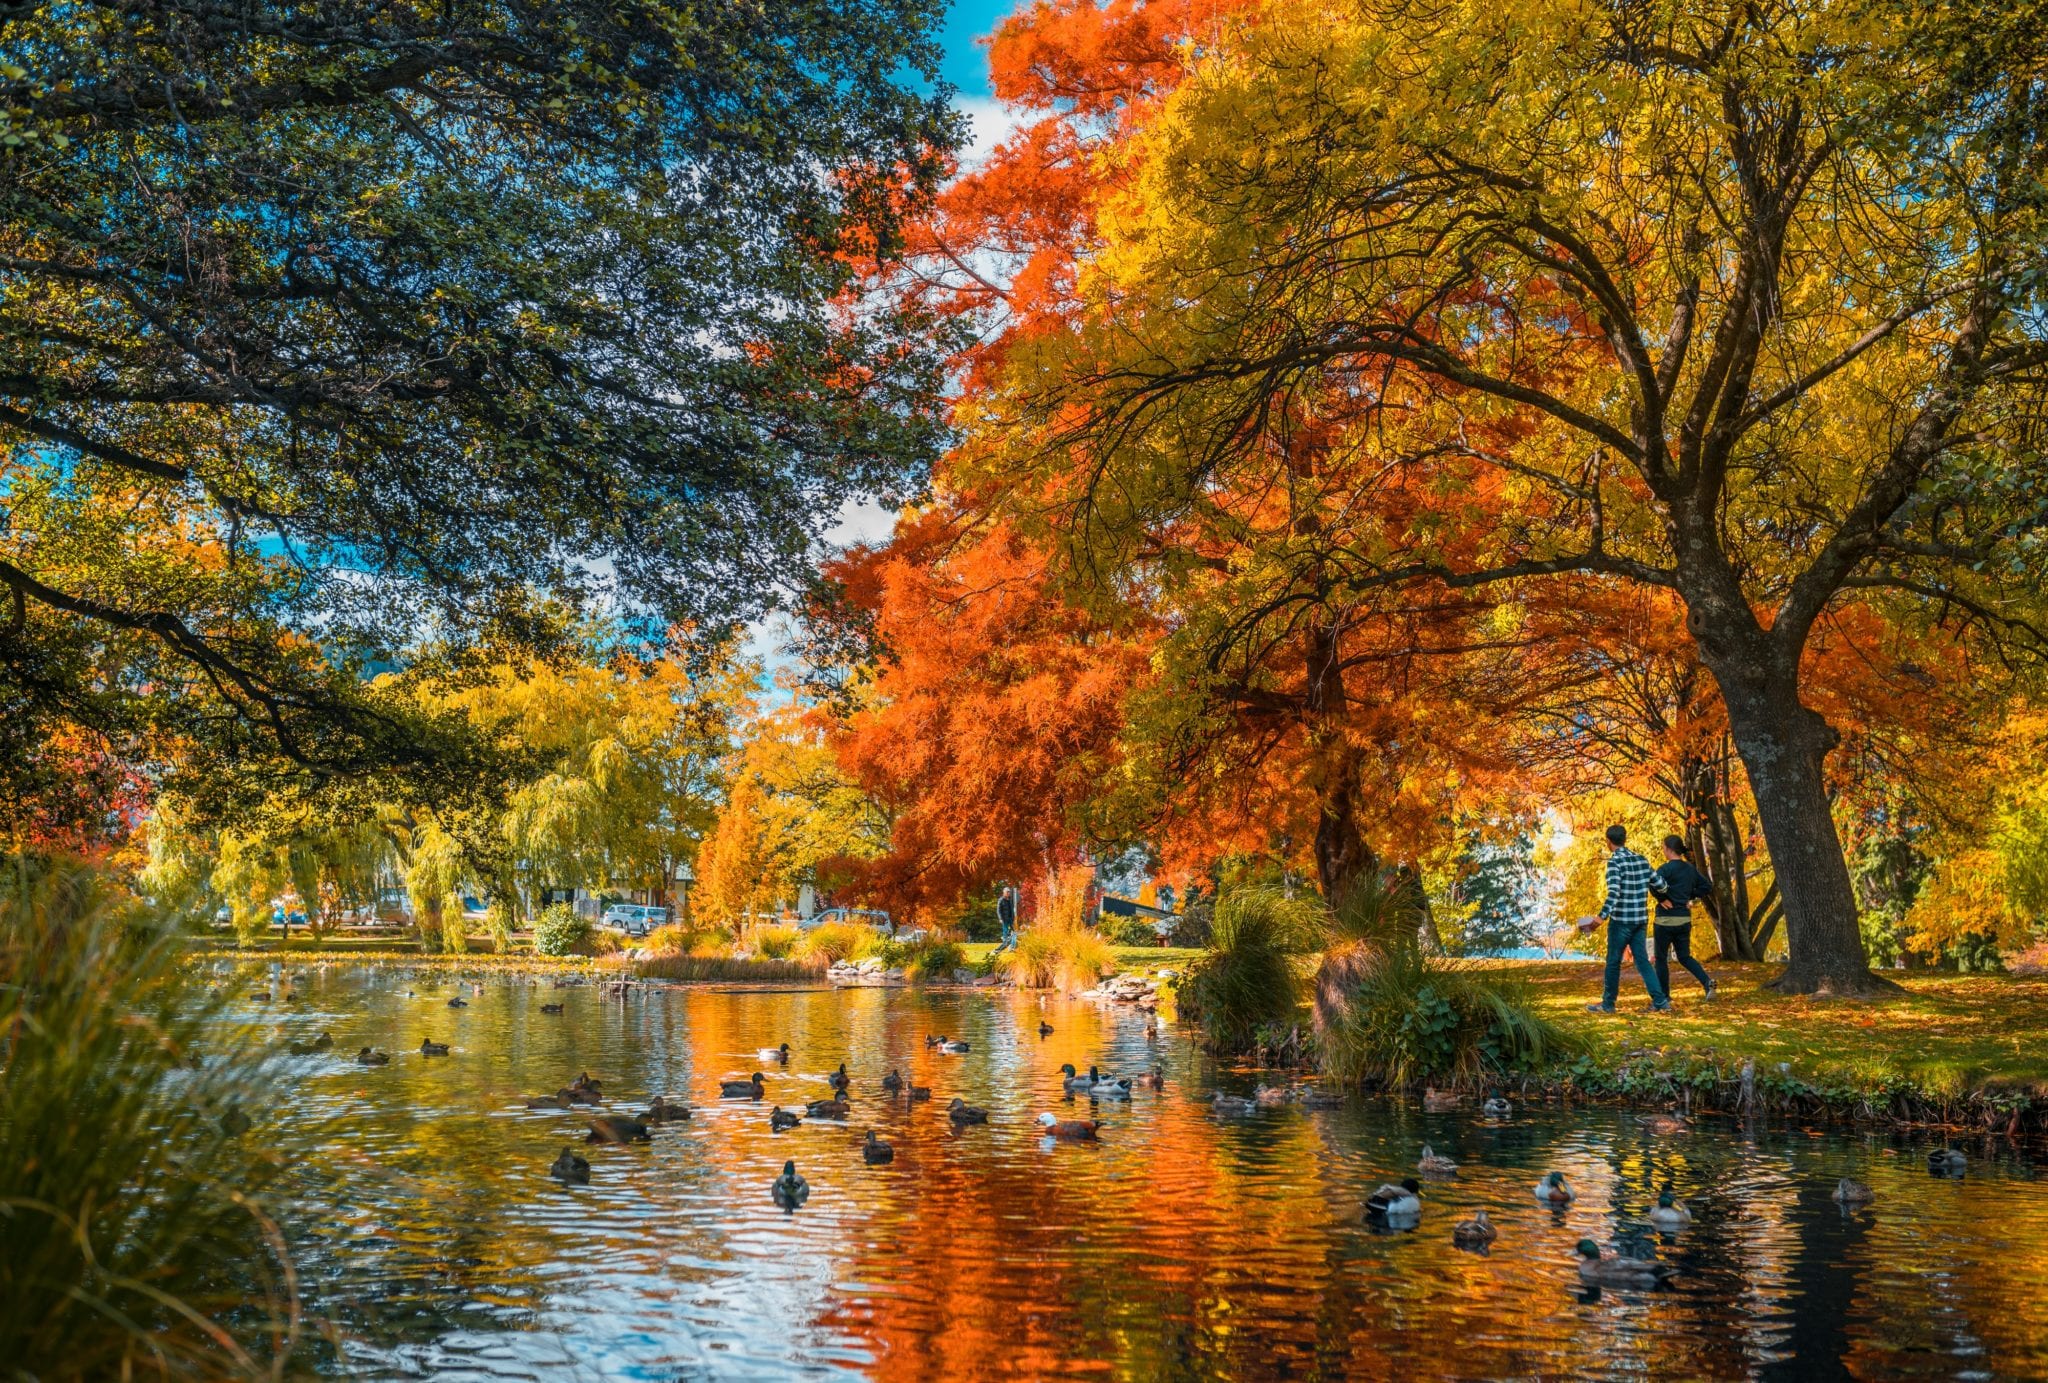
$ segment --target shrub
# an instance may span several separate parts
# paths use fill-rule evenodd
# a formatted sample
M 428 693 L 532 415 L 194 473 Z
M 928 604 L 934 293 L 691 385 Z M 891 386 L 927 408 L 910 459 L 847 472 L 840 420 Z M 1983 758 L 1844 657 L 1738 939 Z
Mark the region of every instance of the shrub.
M 984 943 L 1000 941 L 1001 928 L 996 909 L 998 896 L 991 894 L 976 899 L 963 909 L 954 923 L 968 942 Z
M 1190 903 L 1178 917 L 1167 939 L 1170 945 L 1183 948 L 1208 947 L 1213 941 L 1213 902 L 1206 900 L 1198 903 Z
M 1340 1007 L 1319 1010 L 1318 1038 L 1325 1073 L 1348 1084 L 1369 1078 L 1396 1087 L 1423 1080 L 1469 1084 L 1507 1072 L 1532 1070 L 1574 1046 L 1564 1031 L 1537 1015 L 1524 983 L 1510 974 L 1431 958 L 1412 940 L 1382 946 L 1365 954 L 1348 972 Z
M 710 957 L 682 954 L 668 954 L 644 958 L 638 964 L 638 972 L 642 977 L 682 982 L 802 982 L 816 979 L 822 972 L 824 964 L 790 960 L 742 959 L 726 956 Z
M 1150 920 L 1136 916 L 1103 915 L 1100 922 L 1100 934 L 1112 944 L 1130 947 L 1159 946 L 1161 937 Z
M 1291 1027 L 1297 1020 L 1302 995 L 1295 957 L 1312 949 L 1322 933 L 1321 905 L 1314 899 L 1288 899 L 1279 890 L 1243 887 L 1220 898 L 1213 912 L 1211 949 L 1189 966 L 1176 991 L 1176 1012 L 1185 1020 L 1198 1023 L 1210 1045 L 1223 1053 L 1245 1051 L 1260 1045 L 1261 1030 Z
M 200 975 L 183 964 L 185 937 L 176 919 L 119 898 L 105 880 L 81 866 L 5 861 L 0 909 L 0 1152 L 5 1251 L 0 1253 L 0 1356 L 10 1377 L 73 1380 L 132 1377 L 233 1378 L 310 1373 L 302 1327 L 283 1231 L 265 1204 L 272 1187 L 299 1159 L 312 1136 L 273 1112 L 286 1108 L 264 1050 L 221 1014 L 237 993 L 206 994 Z
M 1077 930 L 1064 932 L 1033 928 L 1020 933 L 1016 947 L 997 958 L 1015 985 L 1027 988 L 1056 988 L 1069 992 L 1092 988 L 1106 971 L 1115 968 L 1115 957 L 1109 946 L 1091 931 Z
M 795 951 L 796 958 L 831 963 L 855 958 L 872 951 L 884 943 L 884 939 L 874 929 L 850 923 L 829 922 L 821 924 L 804 934 Z
M 697 934 L 691 929 L 672 922 L 652 929 L 642 943 L 644 949 L 658 953 L 680 953 L 688 951 Z
M 803 934 L 799 928 L 782 924 L 762 923 L 750 926 L 742 933 L 740 944 L 755 955 L 767 959 L 786 959 L 795 954 L 803 939 Z
M 909 978 L 920 982 L 949 981 L 955 971 L 966 966 L 965 956 L 960 944 L 945 940 L 930 940 L 910 947 L 903 963 Z
M 589 921 L 579 916 L 569 904 L 559 902 L 547 906 L 535 921 L 533 929 L 534 948 L 537 953 L 550 956 L 564 956 L 574 953 L 589 942 L 593 930 Z

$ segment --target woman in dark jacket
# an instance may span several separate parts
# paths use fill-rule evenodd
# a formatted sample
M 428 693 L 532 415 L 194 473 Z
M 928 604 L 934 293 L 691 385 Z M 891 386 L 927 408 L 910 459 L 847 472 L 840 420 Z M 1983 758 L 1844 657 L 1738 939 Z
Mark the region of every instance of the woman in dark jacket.
M 1655 871 L 1665 886 L 1655 905 L 1654 964 L 1661 987 L 1669 994 L 1668 956 L 1675 951 L 1680 964 L 1700 982 L 1708 999 L 1716 997 L 1715 982 L 1691 954 L 1691 903 L 1696 899 L 1705 901 L 1711 916 L 1716 905 L 1712 883 L 1690 863 L 1687 843 L 1678 835 L 1667 835 L 1663 843 L 1666 862 Z

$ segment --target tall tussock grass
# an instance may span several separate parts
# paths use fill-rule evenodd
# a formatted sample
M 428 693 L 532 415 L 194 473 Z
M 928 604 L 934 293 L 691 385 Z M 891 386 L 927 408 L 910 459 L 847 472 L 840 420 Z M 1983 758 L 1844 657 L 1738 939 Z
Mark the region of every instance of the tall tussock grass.
M 1095 987 L 1104 973 L 1116 965 L 1113 949 L 1097 935 L 1085 929 L 1059 930 L 1033 928 L 1019 933 L 1016 945 L 996 958 L 1012 982 L 1020 988 L 1057 989 L 1071 994 Z
M 702 981 L 733 982 L 802 982 L 817 980 L 826 970 L 826 962 L 819 960 L 778 960 L 674 953 L 646 957 L 638 962 L 638 972 L 641 977 L 681 982 Z
M 99 873 L 76 863 L 0 859 L 0 1358 L 10 1376 L 44 1380 L 279 1377 L 303 1370 L 308 1336 L 286 1238 L 270 1202 L 294 1156 L 293 1136 L 272 1114 L 278 1104 L 264 1049 L 218 1022 L 223 996 L 209 995 L 183 963 L 184 939 L 175 918 L 134 901 Z
M 1214 908 L 1210 949 L 1189 967 L 1176 992 L 1176 1009 L 1181 1018 L 1199 1025 L 1210 1045 L 1220 1051 L 1239 1053 L 1260 1045 L 1261 1029 L 1287 1029 L 1297 1021 L 1301 999 L 1297 958 L 1317 950 L 1327 929 L 1318 900 L 1289 898 L 1276 889 L 1244 888 L 1221 897 Z

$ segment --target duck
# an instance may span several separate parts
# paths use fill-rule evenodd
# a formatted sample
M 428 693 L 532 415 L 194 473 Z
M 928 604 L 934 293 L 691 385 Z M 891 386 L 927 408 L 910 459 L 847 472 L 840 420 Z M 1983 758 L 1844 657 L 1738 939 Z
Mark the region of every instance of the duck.
M 1276 1108 L 1288 1102 L 1288 1094 L 1285 1087 L 1260 1085 L 1255 1090 L 1252 1098 L 1259 1108 Z
M 1060 1069 L 1064 1077 L 1063 1088 L 1069 1091 L 1085 1093 L 1091 1090 L 1096 1081 L 1096 1076 L 1092 1067 L 1090 1075 L 1080 1076 L 1072 1063 L 1064 1063 Z
M 1643 1118 L 1640 1122 L 1642 1127 L 1648 1132 L 1658 1135 L 1669 1135 L 1690 1132 L 1690 1125 L 1683 1117 L 1667 1114 L 1657 1114 Z
M 843 1096 L 851 1085 L 843 1061 L 836 1071 L 828 1075 L 827 1082 L 838 1093 Z
M 1930 1174 L 1940 1177 L 1959 1177 L 1967 1172 L 1967 1157 L 1959 1150 L 1945 1147 L 1929 1152 L 1927 1161 Z
M 784 1131 L 799 1126 L 802 1121 L 801 1117 L 778 1106 L 771 1108 L 770 1125 L 772 1131 Z
M 645 1122 L 652 1124 L 687 1121 L 693 1117 L 693 1111 L 687 1105 L 672 1101 L 662 1095 L 656 1095 L 644 1117 Z
M 1163 1090 L 1164 1084 L 1163 1069 L 1155 1065 L 1150 1072 L 1143 1074 L 1137 1078 L 1137 1083 L 1142 1087 L 1156 1091 Z
M 1256 1112 L 1259 1107 L 1255 1100 L 1247 1097 L 1234 1095 L 1218 1091 L 1212 1098 L 1211 1105 L 1214 1112 L 1223 1115 L 1248 1115 Z
M 764 1062 L 774 1062 L 787 1065 L 791 1052 L 790 1045 L 785 1041 L 777 1047 L 757 1049 L 757 1058 Z
M 1061 1120 L 1054 1114 L 1047 1112 L 1039 1115 L 1036 1122 L 1053 1138 L 1074 1141 L 1086 1141 L 1095 1140 L 1100 1126 L 1099 1122 L 1088 1120 Z
M 561 1094 L 537 1097 L 527 1100 L 525 1107 L 531 1110 L 565 1110 L 571 1107 L 574 1102 L 564 1098 Z
M 1496 1093 L 1488 1097 L 1482 1105 L 1482 1112 L 1485 1117 L 1493 1119 L 1507 1119 L 1513 1116 L 1513 1107 L 1510 1101 Z
M 1435 1113 L 1448 1113 L 1458 1109 L 1462 1101 L 1462 1096 L 1455 1092 L 1439 1092 L 1433 1087 L 1426 1087 L 1423 1098 L 1424 1112 Z
M 1093 1099 L 1126 1100 L 1131 1099 L 1131 1081 L 1127 1079 L 1114 1079 L 1103 1075 L 1090 1088 L 1089 1093 Z
M 550 1175 L 568 1184 L 588 1184 L 590 1177 L 590 1163 L 570 1147 L 565 1147 L 549 1169 Z
M 447 1043 L 436 1043 L 428 1039 L 423 1039 L 419 1051 L 422 1056 L 447 1056 L 451 1050 Z
M 806 1202 L 810 1192 L 808 1182 L 796 1171 L 793 1160 L 786 1160 L 782 1173 L 771 1185 L 771 1196 L 776 1206 L 792 1211 Z
M 639 1119 L 623 1114 L 598 1114 L 589 1118 L 590 1131 L 585 1141 L 596 1143 L 622 1143 L 651 1141 L 651 1133 L 647 1124 Z
M 845 1119 L 849 1110 L 849 1103 L 842 1097 L 833 1099 L 809 1102 L 806 1107 L 806 1115 L 812 1118 L 835 1119 Z
M 329 1034 L 323 1032 L 315 1039 L 308 1042 L 288 1042 L 287 1050 L 290 1054 L 300 1056 L 312 1054 L 329 1049 L 333 1044 L 333 1040 Z
M 1038 1025 L 1038 1035 L 1042 1040 L 1051 1036 L 1055 1030 L 1049 1022 L 1042 1020 Z
M 1383 1184 L 1368 1197 L 1365 1206 L 1365 1218 L 1372 1221 L 1394 1223 L 1418 1219 L 1421 1211 L 1420 1183 L 1410 1176 L 1398 1184 Z
M 1866 1184 L 1851 1178 L 1844 1177 L 1839 1180 L 1831 1198 L 1843 1206 L 1867 1204 L 1875 1200 L 1875 1192 Z
M 450 998 L 447 1002 L 447 1007 L 458 1009 L 468 1007 L 468 1002 L 458 995 Z
M 1470 1219 L 1459 1222 L 1453 1229 L 1452 1240 L 1455 1247 L 1484 1250 L 1498 1238 L 1498 1230 L 1491 1222 L 1486 1211 L 1481 1209 Z
M 1430 1145 L 1424 1144 L 1417 1168 L 1426 1176 L 1441 1177 L 1454 1177 L 1458 1170 L 1457 1164 L 1451 1159 L 1436 1153 Z
M 903 1088 L 904 1080 L 896 1069 L 892 1068 L 882 1079 L 880 1083 L 883 1090 L 891 1094 L 895 1094 Z
M 1541 1202 L 1555 1206 L 1567 1205 L 1576 1200 L 1576 1193 L 1566 1181 L 1563 1172 L 1551 1171 L 1535 1186 L 1535 1196 Z
M 895 1151 L 892 1145 L 878 1138 L 874 1130 L 867 1130 L 863 1147 L 863 1159 L 869 1165 L 887 1164 L 893 1162 Z
M 723 1081 L 720 1085 L 721 1098 L 761 1099 L 765 1092 L 765 1084 L 763 1075 L 757 1071 L 746 1081 Z
M 388 1053 L 368 1047 L 363 1047 L 358 1053 L 356 1059 L 360 1064 L 369 1065 L 388 1065 L 391 1059 Z
M 594 1106 L 602 1102 L 600 1091 L 593 1085 L 576 1085 L 572 1085 L 558 1090 L 557 1097 L 570 1105 L 587 1105 Z
M 1649 1210 L 1647 1217 L 1653 1227 L 1662 1232 L 1673 1233 L 1692 1223 L 1692 1214 L 1683 1203 L 1675 1199 L 1670 1187 L 1666 1187 L 1660 1193 L 1656 1205 Z
M 940 1052 L 950 1054 L 965 1054 L 971 1050 L 970 1044 L 964 1041 L 949 1039 L 943 1039 L 937 1048 Z
M 259 1002 L 268 1002 L 271 998 L 271 994 L 269 990 L 254 991 L 250 996 L 252 1000 Z
M 987 1124 L 988 1114 L 985 1109 L 968 1105 L 959 1097 L 955 1097 L 949 1104 L 948 1114 L 951 1121 L 957 1126 Z
M 1667 1263 L 1615 1254 L 1603 1256 L 1598 1246 L 1590 1239 L 1581 1239 L 1576 1246 L 1579 1276 L 1586 1282 L 1620 1287 L 1653 1287 L 1675 1275 L 1676 1269 Z
M 933 1095 L 929 1086 L 907 1086 L 904 1092 L 906 1100 L 910 1102 L 918 1102 L 929 1101 Z
M 545 1003 L 540 1006 L 541 1014 L 558 1015 L 564 1013 L 564 1004 L 557 1002 L 552 1003 Z
M 927 1049 L 935 1049 L 941 1046 L 947 1039 L 945 1035 L 928 1035 L 924 1039 L 924 1044 Z
M 298 996 L 295 990 L 289 990 L 283 994 L 283 1000 L 288 1003 L 298 1001 Z

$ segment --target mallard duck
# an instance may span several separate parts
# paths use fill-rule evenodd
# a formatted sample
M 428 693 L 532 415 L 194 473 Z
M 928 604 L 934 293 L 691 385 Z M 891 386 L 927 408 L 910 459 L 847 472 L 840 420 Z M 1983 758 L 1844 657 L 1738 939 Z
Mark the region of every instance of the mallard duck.
M 334 1044 L 334 1040 L 329 1033 L 323 1030 L 313 1041 L 310 1045 L 314 1051 L 323 1051 L 331 1049 Z
M 693 1117 L 693 1111 L 686 1105 L 669 1100 L 666 1096 L 656 1095 L 644 1118 L 650 1124 L 687 1121 Z
M 1486 1211 L 1481 1209 L 1470 1219 L 1459 1222 L 1453 1229 L 1452 1239 L 1455 1247 L 1484 1250 L 1498 1238 L 1498 1230 L 1491 1222 Z
M 541 1014 L 558 1015 L 564 1013 L 564 1004 L 557 1002 L 545 1003 L 540 1006 Z
M 786 1160 L 782 1173 L 771 1185 L 771 1195 L 776 1206 L 792 1211 L 806 1202 L 810 1191 L 807 1181 L 796 1172 L 793 1160 Z
M 330 1049 L 333 1045 L 333 1040 L 329 1034 L 323 1032 L 315 1039 L 308 1042 L 289 1042 L 287 1048 L 289 1054 L 302 1056 L 312 1054 Z
M 369 1065 L 388 1065 L 391 1059 L 388 1053 L 368 1047 L 363 1047 L 358 1053 L 356 1059 L 360 1064 Z
M 1162 1068 L 1155 1066 L 1151 1071 L 1138 1077 L 1137 1082 L 1140 1086 L 1156 1091 L 1163 1089 L 1164 1081 Z
M 722 1081 L 720 1087 L 721 1098 L 761 1099 L 765 1092 L 765 1082 L 762 1073 L 756 1072 L 746 1081 Z
M 783 1042 L 777 1047 L 758 1049 L 757 1056 L 761 1061 L 786 1064 L 791 1053 L 791 1048 L 787 1042 Z
M 1041 1040 L 1052 1035 L 1055 1031 L 1052 1025 L 1042 1019 L 1038 1026 L 1038 1034 Z
M 873 1130 L 868 1130 L 866 1134 L 863 1150 L 864 1161 L 870 1165 L 892 1163 L 895 1153 L 893 1146 L 877 1137 Z
M 1424 1144 L 1417 1168 L 1426 1176 L 1439 1177 L 1451 1177 L 1456 1175 L 1458 1168 L 1455 1161 L 1436 1153 L 1430 1145 Z
M 1261 1085 L 1255 1089 L 1252 1099 L 1257 1106 L 1263 1108 L 1277 1108 L 1288 1102 L 1288 1093 L 1284 1087 Z
M 1368 1220 L 1383 1222 L 1402 1222 L 1418 1219 L 1421 1211 L 1420 1183 L 1411 1177 L 1398 1184 L 1383 1184 L 1367 1198 L 1364 1214 Z
M 1084 1093 L 1091 1089 L 1096 1079 L 1091 1067 L 1091 1074 L 1084 1076 L 1077 1074 L 1075 1066 L 1071 1063 L 1064 1063 L 1060 1069 L 1063 1076 L 1063 1086 L 1065 1090 Z
M 600 1114 L 591 1116 L 589 1120 L 590 1132 L 587 1136 L 587 1142 L 619 1144 L 651 1140 L 651 1133 L 646 1123 L 629 1115 L 621 1114 Z
M 827 1076 L 828 1085 L 843 1096 L 848 1089 L 850 1082 L 843 1061 L 837 1070 Z
M 550 1175 L 566 1183 L 575 1184 L 587 1184 L 590 1179 L 590 1163 L 571 1148 L 565 1147 L 550 1168 Z
M 451 1050 L 447 1043 L 436 1043 L 428 1039 L 423 1039 L 419 1051 L 422 1056 L 447 1056 Z
M 1256 1112 L 1259 1107 L 1255 1100 L 1247 1097 L 1218 1092 L 1212 1098 L 1211 1105 L 1214 1112 L 1224 1115 L 1248 1115 Z
M 1456 1111 L 1462 1103 L 1462 1096 L 1455 1092 L 1439 1092 L 1433 1087 L 1426 1087 L 1423 1098 L 1423 1105 L 1426 1112 L 1435 1113 L 1446 1113 Z
M 591 1086 L 576 1086 L 572 1085 L 556 1091 L 557 1097 L 571 1105 L 584 1105 L 595 1106 L 602 1102 L 599 1090 Z
M 1875 1194 L 1871 1187 L 1859 1181 L 1844 1177 L 1839 1180 L 1832 1197 L 1837 1202 L 1845 1206 L 1867 1204 L 1875 1200 Z
M 1037 1116 L 1037 1123 L 1053 1138 L 1074 1141 L 1084 1141 L 1096 1139 L 1100 1123 L 1088 1120 L 1060 1120 L 1053 1113 L 1047 1112 Z
M 1485 1117 L 1496 1119 L 1507 1119 L 1512 1116 L 1513 1106 L 1507 1099 L 1496 1094 L 1488 1097 L 1482 1105 L 1482 1112 Z
M 913 1085 L 906 1088 L 904 1093 L 907 1102 L 915 1102 L 930 1101 L 932 1093 L 930 1087 Z
M 1683 1117 L 1667 1114 L 1658 1114 L 1645 1117 L 1640 1120 L 1641 1126 L 1650 1133 L 1660 1135 L 1669 1135 L 1689 1132 L 1691 1126 Z
M 458 995 L 450 998 L 447 1002 L 447 1006 L 451 1008 L 465 1008 L 468 1006 L 467 1001 Z
M 1967 1170 L 1967 1158 L 1961 1151 L 1945 1147 L 1930 1152 L 1927 1159 L 1929 1172 L 1937 1177 L 1954 1177 L 1963 1176 Z
M 1576 1246 L 1579 1276 L 1589 1283 L 1622 1287 L 1653 1287 L 1675 1275 L 1677 1270 L 1668 1264 L 1653 1260 L 1615 1254 L 1603 1256 L 1597 1245 L 1589 1239 L 1581 1239 Z
M 937 1048 L 940 1052 L 950 1054 L 965 1054 L 971 1050 L 970 1044 L 964 1041 L 949 1039 L 943 1039 Z
M 533 1098 L 526 1101 L 526 1108 L 533 1110 L 565 1110 L 571 1107 L 574 1102 L 564 1098 L 560 1093 Z
M 1675 1232 L 1692 1223 L 1693 1218 L 1688 1208 L 1674 1198 L 1672 1191 L 1668 1187 L 1659 1193 L 1657 1204 L 1649 1210 L 1647 1217 L 1651 1225 L 1658 1230 L 1667 1233 Z
M 843 1097 L 828 1100 L 814 1101 L 807 1104 L 806 1113 L 808 1117 L 827 1119 L 845 1119 L 849 1110 L 849 1103 Z
M 1089 1088 L 1090 1097 L 1097 1100 L 1128 1100 L 1131 1096 L 1131 1081 L 1127 1079 L 1113 1079 L 1103 1075 Z
M 880 1083 L 883 1090 L 894 1095 L 904 1086 L 904 1080 L 896 1069 L 892 1068 L 882 1079 Z
M 1568 1185 L 1562 1172 L 1552 1170 L 1535 1186 L 1535 1196 L 1541 1202 L 1555 1206 L 1567 1205 L 1576 1200 L 1576 1192 Z
M 771 1131 L 784 1131 L 798 1126 L 802 1121 L 799 1115 L 784 1110 L 778 1105 L 771 1109 L 770 1121 Z
M 967 1105 L 960 1097 L 956 1097 L 950 1102 L 948 1113 L 950 1120 L 956 1125 L 979 1125 L 988 1123 L 988 1114 L 985 1109 Z

